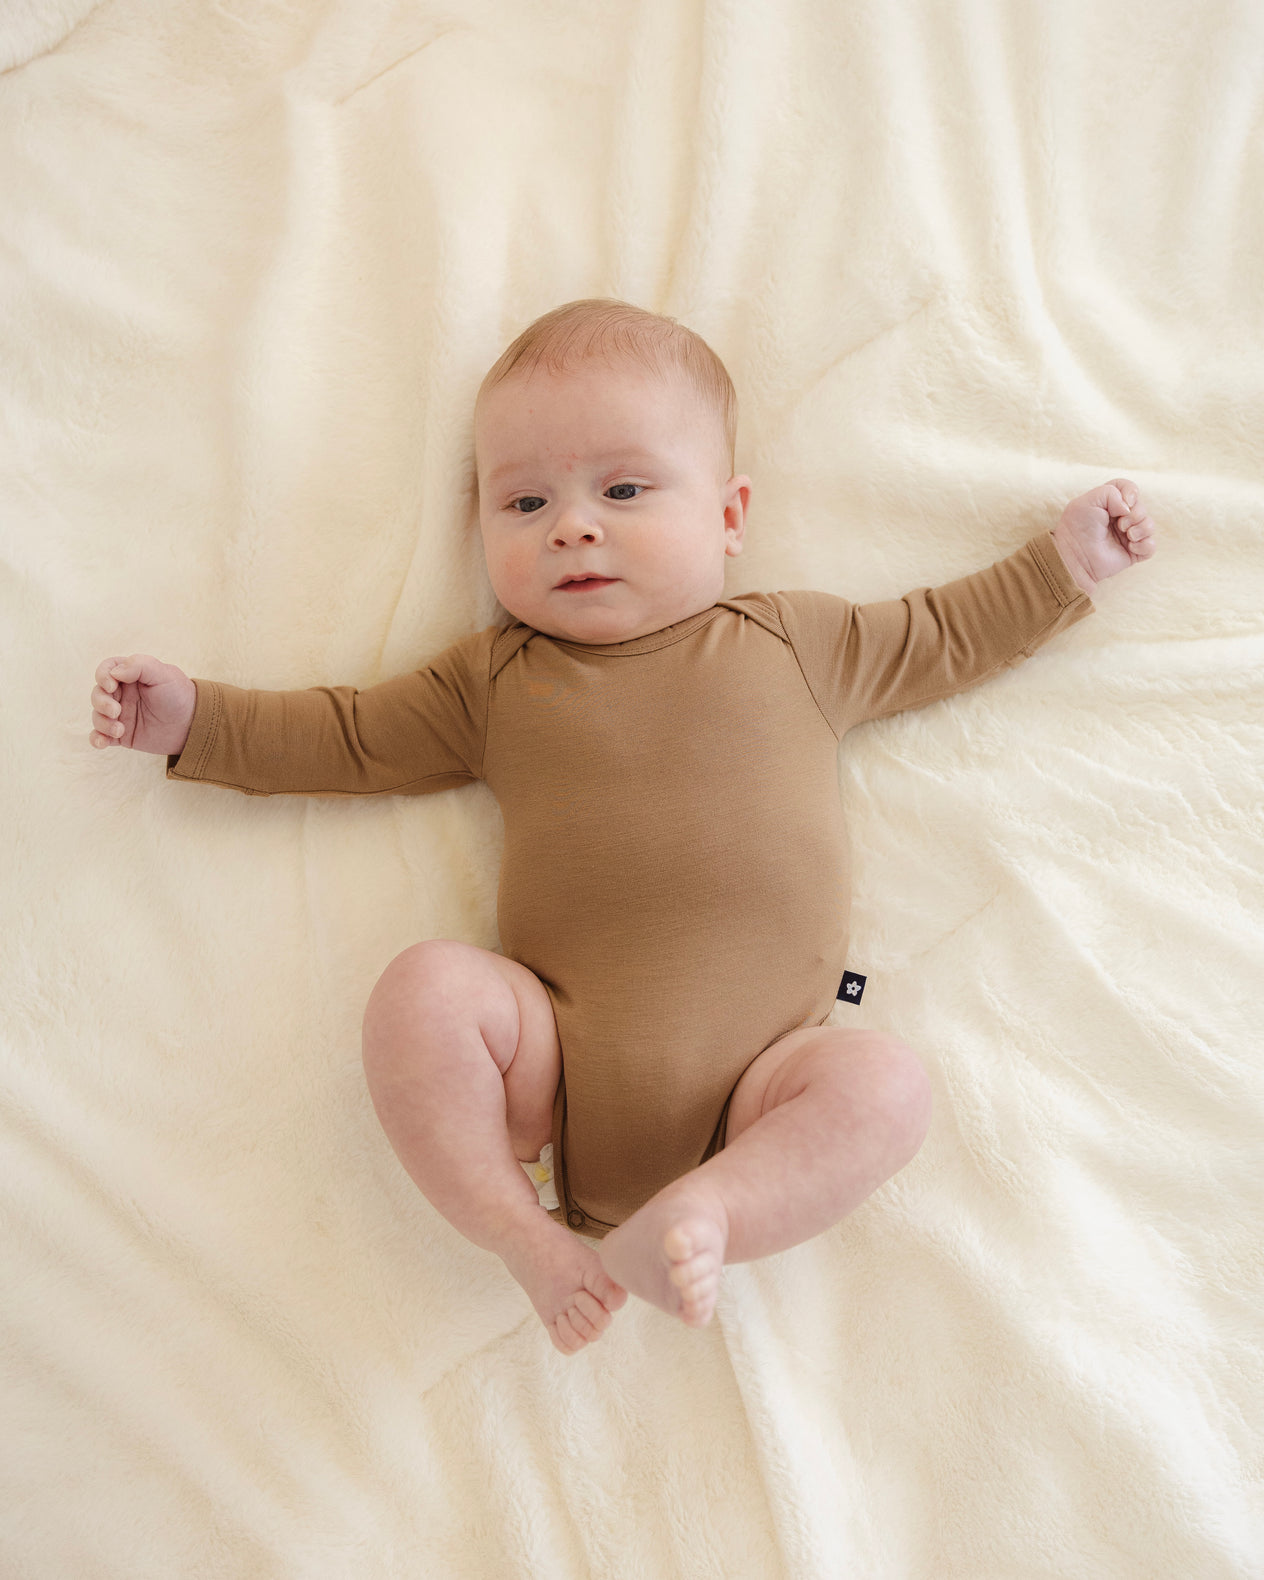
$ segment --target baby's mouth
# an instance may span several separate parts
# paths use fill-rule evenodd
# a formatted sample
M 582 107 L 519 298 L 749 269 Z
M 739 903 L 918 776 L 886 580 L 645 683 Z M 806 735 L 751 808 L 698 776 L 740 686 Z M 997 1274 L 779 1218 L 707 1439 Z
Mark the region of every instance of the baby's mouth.
M 601 587 L 611 584 L 619 578 L 609 578 L 592 576 L 563 582 L 558 585 L 558 590 L 569 592 Z

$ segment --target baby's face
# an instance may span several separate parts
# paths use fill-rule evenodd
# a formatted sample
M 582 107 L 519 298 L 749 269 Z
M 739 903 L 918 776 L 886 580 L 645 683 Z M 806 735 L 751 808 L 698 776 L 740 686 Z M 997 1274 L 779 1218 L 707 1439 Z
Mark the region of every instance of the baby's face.
M 513 375 L 486 393 L 476 412 L 475 431 L 481 529 L 489 575 L 499 601 L 514 617 L 547 634 L 585 643 L 614 643 L 654 632 L 711 606 L 723 596 L 725 556 L 740 554 L 751 479 L 743 475 L 728 477 L 722 425 L 681 374 L 661 379 L 646 371 L 591 362 L 559 375 L 539 366 L 527 377 Z M 562 579 L 583 572 L 608 580 L 567 590 Z

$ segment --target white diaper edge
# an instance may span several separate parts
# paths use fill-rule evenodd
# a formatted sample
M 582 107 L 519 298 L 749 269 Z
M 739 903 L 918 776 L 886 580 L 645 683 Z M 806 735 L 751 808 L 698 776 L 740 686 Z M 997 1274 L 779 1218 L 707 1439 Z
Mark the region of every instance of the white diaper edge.
M 539 1159 L 533 1162 L 519 1160 L 521 1166 L 536 1189 L 541 1206 L 548 1210 L 556 1209 L 560 1205 L 554 1180 L 553 1163 L 553 1146 L 551 1142 L 543 1146 Z M 537 1177 L 537 1171 L 543 1171 L 546 1176 L 542 1179 Z

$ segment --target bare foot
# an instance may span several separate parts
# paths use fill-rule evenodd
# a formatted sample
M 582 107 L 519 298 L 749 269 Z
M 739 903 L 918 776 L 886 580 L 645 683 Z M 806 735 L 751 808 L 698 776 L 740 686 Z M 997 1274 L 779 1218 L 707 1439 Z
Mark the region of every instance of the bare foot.
M 541 1211 L 538 1228 L 500 1256 L 508 1269 L 525 1291 L 544 1324 L 556 1349 L 571 1355 L 601 1335 L 610 1322 L 613 1313 L 626 1303 L 628 1293 L 607 1275 L 595 1250 Z
M 728 1217 L 722 1201 L 714 1191 L 692 1185 L 681 1188 L 675 1185 L 666 1187 L 601 1241 L 598 1254 L 605 1271 L 621 1286 L 696 1328 L 709 1323 L 716 1303 L 729 1231 Z

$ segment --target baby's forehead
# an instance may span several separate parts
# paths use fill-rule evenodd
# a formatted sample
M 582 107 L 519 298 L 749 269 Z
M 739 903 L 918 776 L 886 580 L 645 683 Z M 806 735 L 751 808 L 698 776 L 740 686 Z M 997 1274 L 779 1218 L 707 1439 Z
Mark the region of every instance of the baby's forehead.
M 617 392 L 620 409 L 662 413 L 664 393 L 676 397 L 674 424 L 684 417 L 681 407 L 689 408 L 689 415 L 704 419 L 711 415 L 710 407 L 684 370 L 672 367 L 656 370 L 627 358 L 614 362 L 593 357 L 559 368 L 541 366 L 524 371 L 515 370 L 494 385 L 481 388 L 475 402 L 475 428 L 493 435 L 504 421 L 518 424 L 544 388 L 566 395 L 580 389 L 586 401 Z
M 563 365 L 539 364 L 528 369 L 514 370 L 491 387 L 480 391 L 480 404 L 494 391 L 500 392 L 497 404 L 525 402 L 537 396 L 542 386 L 557 390 L 598 387 L 618 391 L 630 399 L 643 399 L 648 402 L 661 398 L 665 389 L 685 394 L 696 393 L 695 387 L 682 370 L 674 367 L 655 369 L 628 358 L 613 360 L 606 358 L 589 357 Z
M 730 459 L 724 416 L 682 367 L 653 368 L 629 358 L 591 358 L 560 368 L 540 364 L 528 369 L 514 369 L 497 383 L 480 387 L 475 409 L 475 458 L 479 471 L 492 466 L 492 477 L 513 467 L 501 452 L 506 442 L 514 452 L 533 443 L 537 430 L 554 447 L 560 439 L 558 422 L 565 418 L 564 441 L 612 461 L 611 450 L 648 452 L 651 459 L 673 455 L 679 464 L 711 466 L 711 451 L 716 451 L 722 472 L 727 475 Z M 562 397 L 560 406 L 538 397 L 545 392 Z M 604 397 L 610 398 L 610 410 L 601 412 Z M 601 411 L 595 425 L 588 418 Z

